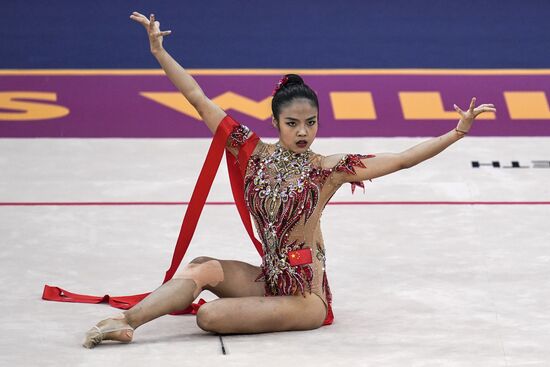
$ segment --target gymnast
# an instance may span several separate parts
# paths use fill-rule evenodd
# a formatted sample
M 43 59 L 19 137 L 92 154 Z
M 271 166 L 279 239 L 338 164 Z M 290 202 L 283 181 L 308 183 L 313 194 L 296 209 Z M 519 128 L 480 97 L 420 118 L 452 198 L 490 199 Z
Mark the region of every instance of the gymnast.
M 310 148 L 315 139 L 319 125 L 318 115 L 319 105 L 316 93 L 296 74 L 287 74 L 281 79 L 273 92 L 272 107 L 272 123 L 280 137 L 275 144 L 265 143 L 245 126 L 235 121 L 207 97 L 192 76 L 170 56 L 163 46 L 163 37 L 169 35 L 171 31 L 163 31 L 152 13 L 149 18 L 135 11 L 130 18 L 145 27 L 149 38 L 151 52 L 171 81 L 197 111 L 210 131 L 215 134 L 221 124 L 230 124 L 231 130 L 224 147 L 242 166 L 243 175 L 244 199 L 257 231 L 264 254 L 260 266 L 236 260 L 228 260 L 202 256 L 194 259 L 180 268 L 172 278 L 131 308 L 117 316 L 103 320 L 87 332 L 83 346 L 93 348 L 106 339 L 127 343 L 131 341 L 136 328 L 156 318 L 188 307 L 204 289 L 219 297 L 200 306 L 196 314 L 197 325 L 203 330 L 220 334 L 239 333 L 255 333 L 315 329 L 332 322 L 331 295 L 326 269 L 326 252 L 320 226 L 320 217 L 327 202 L 344 183 L 363 186 L 362 181 L 380 177 L 402 169 L 409 168 L 436 155 L 467 134 L 476 116 L 482 113 L 496 111 L 493 104 L 482 104 L 476 107 L 474 96 L 466 112 L 453 105 L 460 117 L 456 128 L 438 137 L 432 138 L 399 153 L 322 155 L 314 153 Z

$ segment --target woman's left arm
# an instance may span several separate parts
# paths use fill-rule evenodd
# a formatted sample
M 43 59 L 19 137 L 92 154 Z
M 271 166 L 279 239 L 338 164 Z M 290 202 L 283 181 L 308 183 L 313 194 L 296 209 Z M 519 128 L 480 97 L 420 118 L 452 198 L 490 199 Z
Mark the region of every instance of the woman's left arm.
M 467 111 L 462 111 L 458 106 L 454 105 L 455 110 L 460 114 L 460 119 L 456 128 L 445 134 L 428 140 L 414 146 L 400 153 L 383 153 L 361 159 L 362 164 L 354 166 L 355 174 L 345 175 L 347 177 L 342 177 L 344 182 L 360 181 L 374 178 L 386 175 L 399 170 L 412 167 L 428 159 L 433 157 L 464 136 L 469 131 L 474 120 L 479 114 L 486 112 L 497 112 L 493 104 L 485 104 L 475 107 L 475 102 L 476 98 L 474 96 Z

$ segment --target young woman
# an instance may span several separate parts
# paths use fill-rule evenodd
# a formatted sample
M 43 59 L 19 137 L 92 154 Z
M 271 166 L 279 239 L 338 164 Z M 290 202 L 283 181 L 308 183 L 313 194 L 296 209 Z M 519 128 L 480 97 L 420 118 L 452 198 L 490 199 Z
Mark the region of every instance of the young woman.
M 243 189 L 246 206 L 254 220 L 263 251 L 261 267 L 239 261 L 199 257 L 179 269 L 172 278 L 136 305 L 119 316 L 101 321 L 86 333 L 85 347 L 92 348 L 104 340 L 130 342 L 137 327 L 160 316 L 187 308 L 203 289 L 209 290 L 220 298 L 201 306 L 196 314 L 198 326 L 204 330 L 219 333 L 253 333 L 313 329 L 332 323 L 331 294 L 325 269 L 325 248 L 320 228 L 320 219 L 323 208 L 341 185 L 347 182 L 362 186 L 362 181 L 382 176 L 417 164 L 436 155 L 461 138 L 469 131 L 475 117 L 481 113 L 496 110 L 492 104 L 483 104 L 477 107 L 473 98 L 467 112 L 454 105 L 460 117 L 457 127 L 444 135 L 428 140 L 400 153 L 387 153 L 372 155 L 346 154 L 322 156 L 309 150 L 318 130 L 318 102 L 316 94 L 296 75 L 290 74 L 281 79 L 274 92 L 272 103 L 272 123 L 279 133 L 279 141 L 275 144 L 265 144 L 247 128 L 237 123 L 207 97 L 195 81 L 167 52 L 162 45 L 163 38 L 171 31 L 160 31 L 160 24 L 152 15 L 148 18 L 134 11 L 130 18 L 144 26 L 148 33 L 151 51 L 169 78 L 195 108 L 214 135 L 220 126 L 232 128 L 225 147 L 239 162 L 244 179 Z

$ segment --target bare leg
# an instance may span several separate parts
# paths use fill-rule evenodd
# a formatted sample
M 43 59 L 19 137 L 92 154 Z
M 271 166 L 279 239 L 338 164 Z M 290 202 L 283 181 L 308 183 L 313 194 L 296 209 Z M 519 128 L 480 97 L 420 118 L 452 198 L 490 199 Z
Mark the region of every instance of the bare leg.
M 218 260 L 208 257 L 199 257 L 184 267 L 183 271 L 179 271 L 174 278 L 161 286 L 129 310 L 124 312 L 119 318 L 103 320 L 88 332 L 84 343 L 85 347 L 92 348 L 104 340 L 114 340 L 122 342 L 131 342 L 133 335 L 133 330 L 147 322 L 169 313 L 187 308 L 200 293 L 204 289 L 211 290 L 219 296 L 226 294 L 235 296 L 242 295 L 246 296 L 263 294 L 263 282 L 254 283 L 253 279 L 259 274 L 259 268 L 243 262 L 228 260 Z M 219 292 L 213 290 L 219 287 Z M 107 330 L 105 333 L 100 330 Z
M 125 311 L 124 315 L 128 323 L 135 329 L 147 322 L 159 317 L 170 313 L 176 311 L 184 309 L 190 305 L 195 298 L 193 295 L 197 287 L 194 281 L 190 279 L 172 279 L 158 288 L 148 296 L 129 310 Z
M 301 295 L 287 296 L 256 297 L 220 298 L 202 305 L 197 314 L 197 324 L 204 330 L 222 334 L 245 333 L 256 333 L 298 330 L 309 330 L 319 328 L 324 322 L 327 310 L 323 301 L 315 294 L 306 294 L 306 298 Z
M 190 305 L 195 298 L 193 295 L 197 287 L 194 281 L 190 279 L 172 279 L 161 286 L 129 310 L 123 312 L 120 316 L 103 320 L 88 332 L 83 345 L 88 348 L 92 348 L 104 340 L 113 340 L 123 342 L 130 342 L 133 336 L 133 332 L 136 328 L 149 321 L 172 312 L 183 309 Z

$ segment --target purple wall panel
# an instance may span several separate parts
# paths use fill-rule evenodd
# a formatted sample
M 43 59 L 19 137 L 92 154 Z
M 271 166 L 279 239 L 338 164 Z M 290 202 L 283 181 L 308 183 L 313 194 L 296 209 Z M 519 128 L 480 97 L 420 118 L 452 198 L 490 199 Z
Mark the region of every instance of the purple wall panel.
M 453 102 L 465 109 L 472 96 L 477 96 L 478 103 L 494 103 L 498 110 L 496 120 L 477 120 L 470 135 L 485 136 L 550 136 L 550 119 L 524 120 L 511 119 L 503 95 L 503 91 L 542 91 L 550 96 L 550 77 L 547 73 L 524 75 L 405 75 L 392 74 L 384 75 L 328 75 L 320 73 L 316 75 L 304 75 L 304 80 L 318 92 L 320 103 L 320 125 L 319 135 L 324 137 L 377 136 L 433 136 L 453 128 L 458 120 L 404 120 L 398 95 L 399 91 L 437 91 L 441 94 L 445 110 L 451 112 Z M 165 75 L 27 75 L 23 71 L 15 75 L 0 75 L 0 92 L 21 91 L 39 91 L 56 92 L 57 103 L 70 109 L 70 114 L 61 118 L 30 121 L 12 121 L 0 118 L 0 137 L 81 137 L 85 138 L 104 137 L 159 137 L 207 137 L 211 134 L 204 125 L 192 118 L 140 96 L 139 92 L 171 92 L 176 91 Z M 269 96 L 280 75 L 246 75 L 244 71 L 242 75 L 195 75 L 196 79 L 211 98 L 228 91 L 232 91 L 257 101 Z M 329 97 L 330 91 L 368 91 L 372 93 L 377 115 L 377 120 L 335 120 Z M 229 109 L 228 113 L 264 137 L 276 136 L 276 132 L 271 126 L 268 119 L 261 121 L 240 112 Z M 0 112 L 14 112 L 6 109 L 0 105 Z

